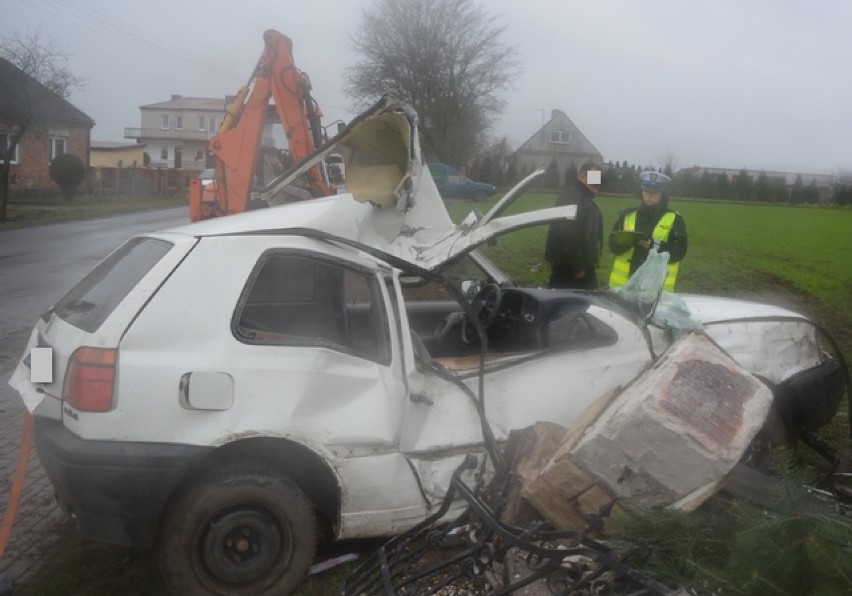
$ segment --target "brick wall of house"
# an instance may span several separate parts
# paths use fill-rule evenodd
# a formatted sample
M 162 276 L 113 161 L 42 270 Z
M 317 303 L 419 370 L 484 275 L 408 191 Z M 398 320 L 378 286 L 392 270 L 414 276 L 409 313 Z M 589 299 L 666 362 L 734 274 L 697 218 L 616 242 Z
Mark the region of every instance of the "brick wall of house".
M 50 136 L 61 136 L 66 138 L 66 151 L 79 156 L 88 167 L 89 161 L 89 128 L 85 126 L 65 124 L 46 127 L 46 129 L 30 130 L 24 136 L 19 145 L 19 163 L 11 166 L 10 177 L 10 190 L 58 190 L 58 186 L 51 180 L 48 171 L 50 159 Z

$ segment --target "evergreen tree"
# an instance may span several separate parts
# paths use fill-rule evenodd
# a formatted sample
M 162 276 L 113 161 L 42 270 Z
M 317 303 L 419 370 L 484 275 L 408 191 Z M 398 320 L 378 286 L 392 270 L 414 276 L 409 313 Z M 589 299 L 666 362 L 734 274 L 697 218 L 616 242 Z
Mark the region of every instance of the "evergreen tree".
M 600 191 L 607 193 L 620 192 L 620 183 L 621 185 L 619 170 L 610 165 L 603 168 L 601 175 L 601 184 Z
M 799 204 L 803 203 L 805 199 L 804 184 L 800 173 L 796 178 L 791 191 L 790 196 L 790 204 Z
M 639 175 L 635 168 L 632 167 L 625 170 L 622 180 L 622 191 L 620 192 L 631 194 L 637 194 L 641 191 Z
M 559 170 L 555 156 L 548 165 L 543 176 L 543 185 L 549 189 L 556 189 L 560 187 Z
M 852 203 L 852 185 L 840 185 L 835 188 L 833 196 L 833 201 L 840 206 L 844 206 Z
M 807 188 L 805 192 L 805 199 L 808 204 L 815 204 L 819 201 L 820 195 L 819 190 L 817 187 L 815 178 Z
M 713 182 L 710 173 L 706 170 L 704 170 L 699 180 L 697 194 L 699 197 L 710 198 L 714 198 Z
M 727 173 L 723 172 L 717 179 L 716 184 L 716 196 L 719 198 L 725 199 L 730 197 L 731 193 L 730 185 Z
M 759 201 L 769 201 L 771 192 L 768 177 L 765 171 L 761 171 L 757 179 L 754 190 L 755 199 Z
M 779 178 L 775 177 L 770 182 L 770 200 L 774 202 L 786 203 L 789 199 L 789 192 L 784 178 Z
M 754 188 L 751 180 L 745 167 L 744 166 L 736 177 L 735 186 L 735 191 L 738 199 L 745 201 L 752 200 Z
M 571 161 L 566 169 L 564 180 L 566 186 L 571 184 L 577 179 L 578 171 L 577 164 L 573 161 Z
M 517 183 L 520 179 L 518 175 L 518 171 L 515 159 L 510 159 L 507 170 L 505 176 L 505 180 L 508 185 L 513 185 Z

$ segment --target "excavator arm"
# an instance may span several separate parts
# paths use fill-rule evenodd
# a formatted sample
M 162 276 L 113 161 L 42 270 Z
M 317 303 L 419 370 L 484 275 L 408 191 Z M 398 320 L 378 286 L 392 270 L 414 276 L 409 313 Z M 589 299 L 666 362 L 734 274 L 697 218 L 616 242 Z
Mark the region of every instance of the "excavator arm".
M 297 163 L 313 153 L 322 142 L 321 112 L 310 94 L 311 85 L 308 77 L 295 67 L 292 51 L 292 41 L 286 36 L 274 30 L 267 30 L 264 34 L 265 49 L 246 86 L 242 87 L 233 101 L 228 105 L 226 117 L 218 133 L 209 140 L 209 147 L 215 158 L 216 181 L 205 188 L 195 179 L 190 186 L 190 219 L 194 221 L 243 212 L 248 209 L 254 175 L 260 150 L 261 138 L 271 99 L 286 135 L 293 160 Z M 334 193 L 320 164 L 307 170 L 305 184 L 312 196 L 326 196 Z

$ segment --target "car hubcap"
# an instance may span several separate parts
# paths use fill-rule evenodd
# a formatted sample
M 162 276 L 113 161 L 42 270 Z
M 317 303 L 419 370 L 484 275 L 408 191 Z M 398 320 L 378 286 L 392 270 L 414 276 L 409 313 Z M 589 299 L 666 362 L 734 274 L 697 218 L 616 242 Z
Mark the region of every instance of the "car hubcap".
M 262 510 L 238 510 L 225 513 L 211 520 L 201 540 L 200 547 L 203 563 L 210 575 L 219 581 L 229 584 L 245 584 L 256 580 L 268 574 L 278 566 L 286 568 L 290 558 L 290 543 L 289 534 L 286 529 L 280 527 L 273 516 Z

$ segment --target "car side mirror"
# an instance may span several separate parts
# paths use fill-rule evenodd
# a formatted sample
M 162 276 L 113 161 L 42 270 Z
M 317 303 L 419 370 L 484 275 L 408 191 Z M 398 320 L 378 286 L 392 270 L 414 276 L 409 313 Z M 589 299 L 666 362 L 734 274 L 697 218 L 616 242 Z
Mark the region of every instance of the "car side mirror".
M 482 288 L 483 284 L 481 280 L 465 280 L 461 282 L 461 288 L 462 292 L 466 298 L 471 299 L 475 297 L 479 292 Z

